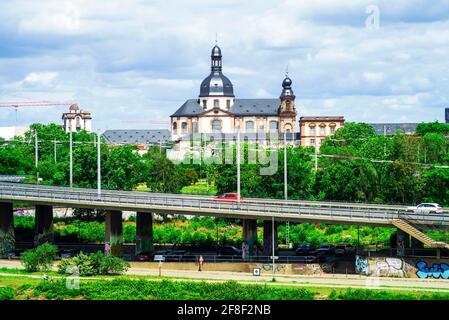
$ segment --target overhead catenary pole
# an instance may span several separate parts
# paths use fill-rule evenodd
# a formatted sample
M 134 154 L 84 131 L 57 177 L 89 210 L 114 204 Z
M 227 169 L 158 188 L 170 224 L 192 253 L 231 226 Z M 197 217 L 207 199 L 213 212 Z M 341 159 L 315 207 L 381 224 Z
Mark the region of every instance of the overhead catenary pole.
M 97 187 L 98 195 L 100 198 L 101 194 L 101 146 L 100 133 L 97 133 Z
M 275 235 L 274 218 L 274 214 L 272 217 L 272 268 L 273 280 L 275 276 L 275 243 L 274 239 Z
M 237 149 L 236 153 L 237 167 L 237 201 L 240 203 L 240 163 L 240 127 L 237 132 Z

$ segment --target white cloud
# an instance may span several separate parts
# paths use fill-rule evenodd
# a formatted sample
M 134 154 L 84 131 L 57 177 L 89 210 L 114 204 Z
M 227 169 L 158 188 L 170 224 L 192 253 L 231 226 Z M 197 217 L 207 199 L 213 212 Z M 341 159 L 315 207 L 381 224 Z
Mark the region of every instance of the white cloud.
M 130 117 L 167 118 L 187 99 L 197 97 L 201 80 L 209 73 L 210 50 L 214 43 L 216 31 L 224 55 L 223 72 L 233 81 L 236 98 L 276 97 L 280 94 L 283 75 L 288 64 L 301 115 L 343 115 L 350 120 L 378 122 L 385 121 L 421 121 L 443 119 L 443 108 L 449 104 L 448 58 L 449 52 L 449 4 L 447 0 L 434 1 L 431 5 L 422 0 L 375 0 L 381 11 L 380 30 L 367 30 L 364 25 L 367 14 L 365 10 L 372 0 L 339 1 L 335 0 L 313 1 L 245 1 L 230 0 L 226 2 L 164 0 L 160 1 L 121 1 L 57 0 L 35 1 L 18 0 L 0 3 L 0 92 L 3 100 L 35 100 L 39 99 L 76 100 L 94 115 L 94 127 L 124 127 L 121 121 Z M 60 122 L 60 111 L 50 115 L 37 112 L 23 113 L 23 124 L 43 120 Z M 114 119 L 107 118 L 113 109 Z M 7 120 L 0 120 L 1 127 Z

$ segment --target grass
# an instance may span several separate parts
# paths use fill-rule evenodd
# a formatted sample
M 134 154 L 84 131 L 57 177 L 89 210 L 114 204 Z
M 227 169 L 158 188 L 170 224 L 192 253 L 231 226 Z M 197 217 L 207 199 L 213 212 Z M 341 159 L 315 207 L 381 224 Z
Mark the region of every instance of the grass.
M 205 298 L 199 293 L 211 290 L 216 290 L 213 297 L 220 299 L 221 295 L 219 288 L 227 288 L 229 281 L 198 279 L 176 279 L 165 277 L 132 275 L 126 276 L 117 276 L 81 278 L 81 282 L 87 289 L 86 293 L 79 295 L 72 293 L 65 296 L 60 292 L 66 290 L 60 286 L 66 281 L 58 274 L 58 279 L 54 278 L 48 281 L 44 281 L 40 278 L 33 278 L 23 274 L 7 276 L 0 276 L 0 287 L 10 287 L 20 291 L 21 286 L 28 286 L 26 297 L 21 297 L 19 293 L 16 299 L 30 299 L 45 299 L 45 292 L 49 293 L 47 298 L 68 299 L 76 298 L 87 299 L 114 299 L 133 298 L 144 299 L 148 298 L 143 293 L 136 296 L 127 293 L 138 288 L 153 291 L 161 287 L 161 282 L 172 286 L 173 292 L 167 292 L 148 297 L 154 299 L 183 299 L 187 296 L 193 299 L 201 299 Z M 248 295 L 242 287 L 252 292 L 257 292 L 269 298 L 282 299 L 285 293 L 290 299 L 301 299 L 305 298 L 319 300 L 331 299 L 344 300 L 439 300 L 449 300 L 449 292 L 418 291 L 410 288 L 399 289 L 399 287 L 383 287 L 376 289 L 370 289 L 360 288 L 352 289 L 345 286 L 338 286 L 330 283 L 323 286 L 317 286 L 313 284 L 289 282 L 283 283 L 266 281 L 255 284 L 248 281 L 231 282 L 237 284 L 237 292 L 247 299 L 252 299 L 251 293 Z M 41 291 L 37 296 L 33 296 L 33 289 L 44 287 L 44 297 Z M 227 298 L 234 298 L 232 291 L 224 293 Z M 16 269 L 9 269 L 10 273 L 23 271 Z M 200 286 L 206 286 L 207 290 Z M 143 287 L 153 288 L 151 290 Z M 178 294 L 176 289 L 180 288 Z M 58 283 L 58 287 L 53 287 Z M 42 273 L 33 273 L 37 275 Z M 52 283 L 52 285 L 45 284 Z
M 189 194 L 204 195 L 215 195 L 217 192 L 217 190 L 213 184 L 209 185 L 208 184 L 205 179 L 200 179 L 196 184 L 184 187 L 181 191 L 181 193 Z

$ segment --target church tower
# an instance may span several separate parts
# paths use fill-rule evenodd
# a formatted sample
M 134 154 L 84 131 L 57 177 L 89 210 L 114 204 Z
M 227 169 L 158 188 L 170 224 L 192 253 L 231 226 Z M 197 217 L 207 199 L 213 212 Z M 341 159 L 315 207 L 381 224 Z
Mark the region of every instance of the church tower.
M 295 132 L 296 115 L 297 115 L 295 104 L 295 96 L 291 87 L 292 81 L 287 74 L 282 84 L 283 89 L 280 98 L 279 114 L 280 118 L 280 132 Z
M 222 53 L 219 46 L 215 45 L 212 49 L 211 54 L 211 73 L 202 82 L 200 88 L 200 92 L 198 100 L 198 105 L 199 103 L 205 112 L 214 108 L 229 111 L 233 104 L 235 99 L 232 82 L 222 73 Z

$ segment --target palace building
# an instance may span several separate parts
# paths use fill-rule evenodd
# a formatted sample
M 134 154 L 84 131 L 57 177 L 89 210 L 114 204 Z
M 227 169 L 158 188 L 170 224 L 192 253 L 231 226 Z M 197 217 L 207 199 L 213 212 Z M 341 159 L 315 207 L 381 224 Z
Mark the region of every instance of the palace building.
M 222 53 L 219 45 L 214 45 L 211 54 L 211 72 L 201 83 L 198 98 L 187 100 L 176 112 L 171 115 L 171 140 L 178 142 L 189 139 L 195 133 L 210 134 L 234 134 L 238 131 L 244 134 L 279 132 L 296 133 L 296 119 L 295 96 L 292 89 L 292 81 L 287 75 L 282 83 L 282 89 L 279 99 L 241 99 L 235 97 L 233 84 L 230 79 L 223 74 Z

